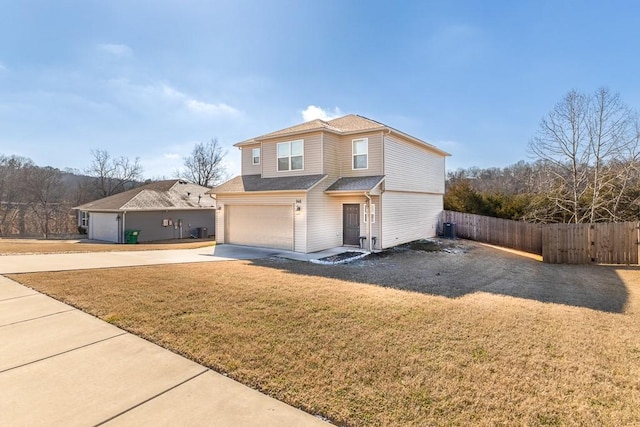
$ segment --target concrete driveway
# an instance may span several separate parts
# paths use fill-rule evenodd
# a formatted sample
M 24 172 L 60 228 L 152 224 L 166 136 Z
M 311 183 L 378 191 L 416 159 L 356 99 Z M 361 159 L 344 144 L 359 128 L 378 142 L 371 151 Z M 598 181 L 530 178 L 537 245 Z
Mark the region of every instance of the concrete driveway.
M 195 249 L 165 250 L 139 251 L 107 252 L 31 255 L 16 255 L 0 256 L 0 274 L 71 270 L 107 268 L 150 265 L 225 261 L 263 258 L 279 254 L 281 250 L 231 245 L 218 245 Z
M 53 425 L 76 426 L 98 425 L 129 426 L 198 426 L 205 425 L 228 426 L 327 426 L 324 421 L 245 386 L 183 357 L 4 277 L 0 276 L 0 426 L 48 426 Z M 199 249 L 138 252 L 38 255 L 0 256 L 1 273 L 100 268 L 190 262 L 205 262 L 268 257 L 280 251 L 224 245 Z

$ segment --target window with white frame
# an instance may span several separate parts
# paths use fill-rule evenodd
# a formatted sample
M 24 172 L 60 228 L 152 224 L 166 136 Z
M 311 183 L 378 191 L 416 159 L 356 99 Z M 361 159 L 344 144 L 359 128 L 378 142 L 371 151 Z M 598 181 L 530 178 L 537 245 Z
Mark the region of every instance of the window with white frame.
M 89 212 L 85 211 L 81 211 L 80 218 L 80 226 L 84 227 L 88 227 L 89 223 Z
M 295 141 L 277 143 L 277 170 L 280 171 L 304 170 L 304 140 L 297 140 Z
M 260 163 L 260 148 L 253 148 L 252 151 L 252 164 L 255 165 L 259 165 Z
M 352 150 L 353 158 L 352 169 L 368 169 L 368 138 L 363 138 L 361 139 L 356 139 L 352 141 Z
M 371 211 L 369 214 L 368 210 L 368 206 L 370 206 L 366 203 L 362 206 L 364 206 L 363 211 L 364 212 L 363 217 L 363 222 L 367 224 L 369 217 L 371 220 L 371 224 L 373 224 L 376 222 L 375 213 L 375 204 L 371 204 Z

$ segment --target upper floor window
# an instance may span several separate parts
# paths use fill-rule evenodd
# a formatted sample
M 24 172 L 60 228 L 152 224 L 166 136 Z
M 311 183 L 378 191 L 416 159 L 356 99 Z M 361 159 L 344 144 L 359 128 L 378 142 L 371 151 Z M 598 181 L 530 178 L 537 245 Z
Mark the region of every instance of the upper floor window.
M 302 170 L 304 167 L 304 140 L 296 140 L 296 141 L 277 143 L 277 171 Z
M 255 165 L 259 165 L 260 163 L 260 148 L 253 148 L 252 151 L 252 164 Z
M 353 161 L 352 165 L 353 169 L 368 169 L 368 138 L 363 138 L 361 139 L 356 139 L 352 141 L 352 149 Z

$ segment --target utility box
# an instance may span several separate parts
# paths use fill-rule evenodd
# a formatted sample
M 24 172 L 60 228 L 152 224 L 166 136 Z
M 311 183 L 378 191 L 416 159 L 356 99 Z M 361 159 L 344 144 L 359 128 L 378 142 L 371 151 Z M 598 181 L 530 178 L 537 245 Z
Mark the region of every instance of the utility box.
M 197 229 L 197 234 L 198 238 L 204 239 L 208 238 L 208 229 L 205 227 L 201 227 Z
M 444 225 L 443 236 L 446 238 L 455 239 L 456 237 L 456 223 L 446 222 Z

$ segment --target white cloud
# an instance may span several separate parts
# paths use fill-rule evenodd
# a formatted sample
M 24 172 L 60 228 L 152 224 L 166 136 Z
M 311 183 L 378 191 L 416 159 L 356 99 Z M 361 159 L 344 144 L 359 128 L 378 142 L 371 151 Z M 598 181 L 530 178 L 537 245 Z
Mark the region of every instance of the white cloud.
M 0 73 L 8 71 L 8 69 L 4 64 L 0 62 Z
M 117 91 L 121 98 L 132 104 L 140 104 L 147 105 L 152 108 L 162 105 L 173 108 L 180 106 L 189 112 L 199 116 L 212 117 L 221 117 L 240 116 L 241 112 L 235 108 L 225 103 L 211 103 L 200 100 L 173 87 L 167 83 L 143 85 L 132 82 L 126 79 L 111 79 L 110 83 Z
M 102 44 L 97 44 L 97 48 L 102 51 L 110 54 L 117 57 L 129 57 L 133 56 L 133 50 L 128 46 L 124 44 L 115 44 L 106 43 Z
M 193 99 L 187 99 L 185 103 L 188 109 L 194 112 L 202 114 L 215 116 L 222 115 L 234 115 L 240 113 L 236 109 L 228 105 L 223 103 L 213 104 L 200 101 Z
M 326 120 L 325 121 L 334 119 L 343 115 L 342 111 L 336 106 L 333 111 L 329 110 L 325 110 L 319 107 L 313 105 L 309 105 L 306 109 L 302 111 L 302 116 L 304 121 L 310 121 L 316 119 Z
M 162 88 L 162 92 L 166 97 L 180 101 L 187 109 L 198 114 L 213 116 L 230 115 L 235 115 L 240 114 L 238 110 L 224 103 L 213 104 L 198 100 L 163 83 Z

